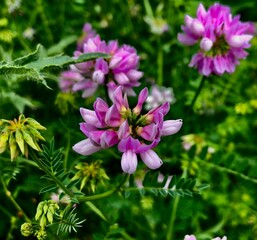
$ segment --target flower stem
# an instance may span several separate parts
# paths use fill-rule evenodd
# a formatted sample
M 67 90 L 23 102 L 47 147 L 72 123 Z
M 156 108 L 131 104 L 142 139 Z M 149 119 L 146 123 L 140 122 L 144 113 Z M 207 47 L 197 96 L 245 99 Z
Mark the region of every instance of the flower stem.
M 191 103 L 190 108 L 193 109 L 195 103 L 203 87 L 205 81 L 207 77 L 203 76 L 202 76 L 200 84 L 197 90 Z
M 158 48 L 157 65 L 158 69 L 157 72 L 158 70 L 157 74 L 158 72 L 157 79 L 157 84 L 160 86 L 162 86 L 163 82 L 163 53 L 161 41 L 161 37 L 158 37 Z
M 251 183 L 257 184 L 257 179 L 254 179 L 248 176 L 233 170 L 228 168 L 217 165 L 213 163 L 208 162 L 198 159 L 195 160 L 200 163 L 208 166 L 209 167 L 214 168 L 222 172 L 225 172 L 236 176 L 248 181 L 253 182 Z
M 166 240 L 175 240 L 174 235 L 174 229 L 176 217 L 178 205 L 179 205 L 180 196 L 178 195 L 177 195 L 174 200 L 172 208 L 171 216 L 167 231 L 166 236 Z M 186 178 L 187 174 L 187 168 L 185 168 L 182 175 L 182 178 Z
M 107 197 L 120 190 L 123 185 L 128 181 L 130 175 L 127 174 L 123 179 L 119 185 L 110 190 L 103 193 L 98 194 L 90 196 L 85 196 L 77 197 L 77 200 L 80 202 L 90 201 L 99 199 Z
M 3 186 L 4 192 L 7 197 L 12 203 L 19 213 L 21 213 L 21 214 L 25 220 L 26 222 L 30 223 L 31 221 L 20 206 L 19 205 L 13 197 L 11 192 L 8 190 L 4 180 L 2 176 L 0 176 L 0 180 Z

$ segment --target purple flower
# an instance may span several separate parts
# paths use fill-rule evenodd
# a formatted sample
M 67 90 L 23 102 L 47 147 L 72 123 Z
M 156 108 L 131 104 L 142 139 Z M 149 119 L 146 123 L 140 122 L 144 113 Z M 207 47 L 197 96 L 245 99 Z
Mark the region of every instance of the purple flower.
M 114 92 L 113 99 L 113 103 L 110 107 L 104 100 L 97 98 L 94 104 L 94 110 L 82 108 L 79 110 L 85 122 L 80 124 L 80 128 L 87 138 L 87 139 L 80 142 L 74 145 L 73 150 L 83 155 L 89 155 L 97 151 L 117 145 L 119 151 L 122 152 L 121 165 L 122 170 L 130 174 L 134 173 L 137 167 L 138 161 L 138 155 L 141 159 L 150 169 L 158 168 L 162 165 L 162 161 L 158 155 L 154 152 L 153 148 L 157 146 L 160 141 L 161 136 L 165 136 L 174 134 L 182 127 L 182 120 L 170 120 L 164 121 L 164 116 L 169 112 L 169 103 L 164 103 L 145 114 L 141 114 L 142 107 L 148 95 L 148 90 L 145 88 L 140 92 L 137 104 L 133 109 L 131 109 L 128 102 L 127 95 L 122 93 L 122 88 L 120 85 Z
M 99 52 L 100 53 L 105 53 L 111 55 L 110 59 L 103 59 L 101 58 L 94 60 L 71 65 L 68 72 L 76 74 L 83 79 L 73 80 L 73 75 L 71 80 L 67 81 L 64 76 L 60 75 L 60 86 L 65 86 L 60 89 L 62 90 L 68 88 L 74 92 L 79 91 L 83 91 L 82 97 L 86 98 L 93 95 L 99 86 L 105 86 L 108 88 L 108 92 L 110 99 L 113 99 L 113 92 L 120 86 L 122 86 L 122 91 L 127 93 L 128 96 L 135 96 L 134 87 L 138 87 L 140 84 L 139 79 L 143 76 L 142 72 L 138 70 L 139 64 L 139 57 L 136 51 L 132 46 L 126 45 L 119 46 L 118 41 L 114 40 L 107 42 L 101 39 L 99 35 L 95 34 L 90 24 L 85 24 L 84 29 L 85 35 L 82 40 L 79 41 L 77 49 L 74 53 L 74 58 L 78 58 L 82 54 Z
M 184 238 L 184 240 L 197 240 L 195 236 L 193 235 L 186 235 Z M 211 240 L 227 240 L 227 238 L 225 235 L 223 238 L 217 237 Z
M 85 23 L 83 27 L 83 31 L 82 35 L 77 42 L 77 50 L 80 51 L 83 49 L 83 45 L 87 40 L 96 36 L 96 31 L 93 29 L 91 24 L 89 23 Z
M 203 5 L 199 4 L 196 18 L 186 15 L 184 20 L 186 24 L 181 27 L 183 33 L 178 33 L 178 40 L 185 45 L 194 45 L 199 43 L 201 49 L 192 58 L 189 66 L 197 68 L 200 74 L 207 76 L 212 74 L 221 75 L 226 72 L 229 73 L 234 73 L 236 65 L 238 65 L 240 59 L 244 59 L 249 54 L 244 50 L 250 47 L 250 41 L 255 33 L 255 29 L 253 24 L 249 22 L 242 23 L 239 16 L 232 17 L 229 7 L 215 3 L 206 11 Z
M 146 100 L 146 104 L 145 108 L 148 110 L 158 106 L 163 103 L 165 102 L 174 103 L 176 100 L 172 88 L 167 88 L 162 86 L 154 85 L 153 85 L 150 90 L 150 93 Z

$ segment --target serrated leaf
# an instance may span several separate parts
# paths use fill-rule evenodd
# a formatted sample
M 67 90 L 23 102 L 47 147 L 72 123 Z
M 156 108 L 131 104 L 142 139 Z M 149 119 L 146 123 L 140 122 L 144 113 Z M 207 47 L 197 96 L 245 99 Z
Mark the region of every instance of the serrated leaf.
M 106 58 L 110 56 L 108 54 L 100 53 L 86 53 L 88 54 L 83 54 L 81 55 L 76 59 L 72 57 L 65 55 L 58 56 L 48 57 L 41 59 L 36 60 L 38 61 L 31 62 L 25 65 L 26 67 L 35 69 L 40 70 L 42 70 L 46 68 L 61 67 L 73 64 L 84 62 L 99 58 Z
M 43 57 L 47 55 L 46 54 L 44 47 L 42 45 L 38 44 L 35 51 L 24 56 L 20 58 L 18 58 L 13 61 L 9 63 L 8 64 L 8 65 L 17 66 L 26 65 L 27 63 L 37 61 L 38 59 Z

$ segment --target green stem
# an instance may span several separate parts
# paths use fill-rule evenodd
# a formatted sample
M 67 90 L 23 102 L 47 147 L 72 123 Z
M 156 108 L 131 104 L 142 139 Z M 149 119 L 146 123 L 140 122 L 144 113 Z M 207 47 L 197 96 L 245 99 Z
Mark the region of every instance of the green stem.
M 154 16 L 151 6 L 148 0 L 144 0 L 144 5 L 146 12 L 147 16 L 153 18 Z
M 173 203 L 172 209 L 171 216 L 167 231 L 166 236 L 166 240 L 175 240 L 174 235 L 174 231 L 176 216 L 179 203 L 180 197 L 178 194 L 175 198 L 174 202 Z M 182 175 L 182 178 L 186 178 L 187 174 L 187 169 L 185 168 Z
M 130 175 L 125 175 L 125 176 L 122 182 L 117 186 L 110 190 L 103 193 L 98 194 L 90 196 L 85 196 L 77 197 L 77 200 L 80 202 L 90 201 L 99 199 L 104 198 L 105 198 L 120 190 L 122 186 L 126 183 L 129 178 Z
M 11 192 L 8 190 L 4 180 L 2 176 L 0 176 L 0 180 L 3 186 L 3 187 L 5 194 L 7 197 L 12 203 L 17 210 L 17 211 L 21 213 L 26 222 L 30 223 L 31 221 L 20 206 L 19 205 L 13 197 Z
M 203 87 L 205 81 L 207 77 L 203 76 L 202 76 L 200 84 L 191 103 L 190 108 L 193 109 L 195 103 Z
M 47 168 L 36 155 L 33 150 L 29 153 L 31 153 L 33 159 L 41 169 L 42 170 L 53 180 L 54 180 L 56 184 L 57 184 L 59 188 L 63 190 L 63 192 L 71 198 L 74 198 L 74 194 L 68 190 L 64 184 Z
M 51 44 L 53 44 L 54 40 L 52 33 L 50 29 L 48 20 L 45 14 L 45 9 L 44 11 L 42 0 L 38 0 L 36 1 L 37 3 L 37 7 L 42 20 L 42 24 L 44 25 L 44 29 L 45 29 L 47 35 L 48 41 Z
M 70 130 L 68 130 L 67 135 L 67 144 L 65 153 L 65 157 L 63 163 L 64 170 L 67 171 L 68 160 L 69 156 L 69 152 L 71 148 L 71 142 L 70 138 L 71 138 Z
M 157 74 L 157 84 L 160 86 L 162 86 L 163 82 L 163 53 L 161 41 L 161 39 L 159 36 L 158 41 L 158 48 L 157 65 L 157 70 L 158 68 L 157 72 L 158 76 Z
M 229 169 L 225 167 L 220 166 L 213 163 L 208 162 L 198 159 L 195 160 L 200 163 L 208 166 L 214 168 L 218 169 L 219 171 L 228 173 L 234 175 L 243 179 L 251 182 L 257 184 L 257 179 L 250 178 L 249 176 L 243 174 L 233 170 Z

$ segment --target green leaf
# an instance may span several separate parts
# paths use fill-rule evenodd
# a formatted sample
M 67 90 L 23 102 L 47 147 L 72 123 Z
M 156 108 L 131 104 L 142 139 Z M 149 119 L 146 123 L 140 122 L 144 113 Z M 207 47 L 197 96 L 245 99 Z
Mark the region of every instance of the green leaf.
M 88 54 L 84 54 L 80 55 L 77 59 L 75 59 L 72 57 L 66 55 L 58 56 L 48 57 L 41 59 L 36 60 L 38 61 L 31 62 L 25 65 L 26 67 L 35 69 L 40 70 L 42 70 L 46 68 L 61 67 L 69 65 L 88 61 L 99 58 L 108 58 L 109 56 L 108 54 L 100 53 L 86 53 Z
M 48 192 L 52 192 L 56 190 L 57 189 L 59 188 L 55 185 L 57 184 L 52 184 L 50 185 L 49 185 L 41 189 L 39 193 L 40 194 Z

